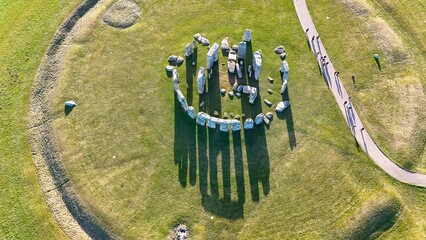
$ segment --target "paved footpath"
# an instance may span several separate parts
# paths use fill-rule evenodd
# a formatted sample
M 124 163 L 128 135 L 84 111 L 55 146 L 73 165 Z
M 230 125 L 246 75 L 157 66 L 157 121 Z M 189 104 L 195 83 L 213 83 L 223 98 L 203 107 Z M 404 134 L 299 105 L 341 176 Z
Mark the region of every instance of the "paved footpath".
M 307 7 L 305 0 L 293 0 L 298 17 L 304 32 L 319 65 L 323 75 L 338 104 L 339 107 L 346 120 L 349 127 L 356 140 L 362 148 L 377 165 L 387 173 L 396 179 L 402 182 L 417 186 L 426 187 L 426 175 L 408 171 L 398 166 L 385 155 L 377 146 L 365 129 L 355 109 L 352 105 L 351 100 L 344 87 L 331 61 L 328 56 L 326 51 L 312 20 Z

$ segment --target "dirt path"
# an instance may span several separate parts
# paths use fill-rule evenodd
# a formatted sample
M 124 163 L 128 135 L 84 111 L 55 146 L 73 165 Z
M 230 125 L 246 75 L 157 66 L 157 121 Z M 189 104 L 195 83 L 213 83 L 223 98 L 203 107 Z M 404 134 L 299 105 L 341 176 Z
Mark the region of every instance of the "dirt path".
M 49 206 L 56 221 L 70 239 L 110 239 L 111 235 L 102 227 L 90 213 L 86 211 L 84 205 L 73 191 L 71 183 L 60 161 L 53 131 L 51 125 L 52 115 L 51 98 L 56 86 L 63 58 L 73 37 L 77 34 L 83 24 L 96 12 L 95 10 L 100 8 L 106 0 L 84 0 L 77 8 L 61 25 L 57 31 L 38 70 L 30 98 L 29 125 L 29 135 L 33 161 L 36 167 L 39 182 L 43 197 Z
M 298 17 L 302 27 L 308 41 L 330 89 L 332 92 L 337 102 L 340 109 L 346 120 L 348 125 L 357 141 L 362 148 L 378 166 L 391 176 L 402 182 L 417 186 L 426 187 L 426 175 L 417 173 L 411 172 L 400 167 L 388 158 L 377 146 L 365 129 L 355 109 L 352 105 L 351 101 L 338 75 L 334 75 L 336 71 L 324 47 L 316 29 L 309 13 L 305 0 L 293 0 Z M 322 58 L 326 57 L 324 61 Z

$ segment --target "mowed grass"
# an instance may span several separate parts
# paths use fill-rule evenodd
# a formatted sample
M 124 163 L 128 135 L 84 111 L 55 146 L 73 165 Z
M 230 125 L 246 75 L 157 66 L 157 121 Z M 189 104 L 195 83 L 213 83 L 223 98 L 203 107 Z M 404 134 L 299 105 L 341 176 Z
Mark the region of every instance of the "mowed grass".
M 291 1 L 249 2 L 143 1 L 137 1 L 142 9 L 142 19 L 134 26 L 125 30 L 117 30 L 104 25 L 99 17 L 85 27 L 71 45 L 54 99 L 55 118 L 53 124 L 64 164 L 81 199 L 108 229 L 123 238 L 165 239 L 176 224 L 183 223 L 189 225 L 192 239 L 270 239 L 287 238 L 336 239 L 367 229 L 374 229 L 366 233 L 376 236 L 385 231 L 385 237 L 396 239 L 406 236 L 421 238 L 425 235 L 423 214 L 426 209 L 424 190 L 399 183 L 387 176 L 357 147 L 333 98 L 321 77 L 313 57 L 307 46 Z M 281 43 L 286 47 L 290 66 L 289 97 L 293 105 L 280 120 L 276 115 L 270 130 L 260 127 L 251 132 L 225 134 L 197 127 L 181 110 L 175 99 L 171 80 L 166 77 L 164 69 L 169 55 L 178 54 L 183 56 L 185 43 L 192 41 L 192 35 L 198 32 L 205 34 L 211 42 L 219 42 L 227 35 L 235 45 L 246 27 L 253 30 L 253 50 L 263 50 L 263 65 L 260 83 L 262 99 L 266 98 L 276 103 L 280 99 L 279 60 L 272 50 Z M 221 112 L 240 114 L 252 110 L 235 98 L 221 97 Z M 68 116 L 64 115 L 63 102 L 74 99 L 79 104 Z M 354 23 L 358 20 L 346 12 L 336 24 L 340 27 L 347 26 L 346 20 Z M 187 96 L 185 65 L 179 68 L 181 82 L 180 88 Z M 227 60 L 220 55 L 219 68 L 222 72 L 221 87 L 229 88 L 221 64 Z M 206 49 L 200 47 L 198 66 L 205 66 Z M 330 38 L 326 44 L 342 49 L 339 39 Z M 315 6 L 320 10 L 331 8 L 332 4 L 325 1 Z M 394 209 L 393 218 L 380 213 L 389 206 Z M 198 110 L 198 97 L 195 92 L 191 103 Z M 357 45 L 361 52 L 369 56 L 369 50 Z M 261 103 L 262 112 L 274 110 Z M 276 79 L 272 86 L 267 80 L 267 75 Z M 269 87 L 275 91 L 270 97 L 266 91 Z M 373 67 L 366 70 L 371 72 L 377 70 Z M 346 62 L 348 70 L 353 65 Z
M 424 152 L 426 137 L 426 115 L 425 76 L 426 61 L 424 49 L 425 37 L 425 29 L 419 26 L 420 22 L 425 21 L 426 8 L 423 1 L 381 1 L 349 0 L 342 4 L 338 1 L 332 1 L 333 4 L 325 4 L 329 1 L 311 2 L 309 6 L 314 20 L 318 26 L 318 30 L 334 64 L 341 73 L 342 79 L 367 129 L 382 150 L 394 161 L 399 165 L 410 170 L 426 173 L 426 156 Z M 381 70 L 380 72 L 373 58 L 374 53 L 380 54 Z M 351 75 L 356 77 L 356 84 L 352 82 Z M 345 24 L 340 24 L 342 18 L 345 18 Z
M 0 163 L 0 239 L 61 239 L 65 238 L 64 234 L 55 222 L 41 195 L 40 189 L 37 180 L 36 171 L 32 161 L 28 138 L 28 122 L 27 118 L 30 92 L 33 80 L 38 66 L 54 32 L 61 22 L 71 11 L 79 1 L 40 1 L 2 0 L 0 4 Z

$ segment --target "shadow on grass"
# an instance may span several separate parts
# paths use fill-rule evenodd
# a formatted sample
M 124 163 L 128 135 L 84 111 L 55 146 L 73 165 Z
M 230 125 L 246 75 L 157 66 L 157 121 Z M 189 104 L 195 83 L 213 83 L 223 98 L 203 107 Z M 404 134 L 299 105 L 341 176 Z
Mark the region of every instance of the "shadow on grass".
M 199 188 L 204 209 L 218 216 L 230 219 L 244 218 L 244 210 L 243 206 L 246 198 L 243 156 L 241 131 L 230 132 L 223 132 L 217 128 L 210 128 L 196 124 L 194 120 L 190 119 L 183 110 L 175 95 L 175 164 L 179 166 L 179 181 L 184 188 L 189 175 L 190 182 L 195 184 L 196 170 L 191 170 L 196 164 L 195 159 L 198 158 Z M 264 196 L 268 195 L 270 190 L 269 181 L 269 158 L 264 125 L 257 125 L 254 129 L 245 131 L 245 145 L 246 149 L 252 200 L 257 202 L 260 198 L 259 182 L 262 186 Z M 198 109 L 204 111 L 213 116 L 216 110 L 221 116 L 221 99 L 219 81 L 219 69 L 217 61 L 213 66 L 207 83 L 208 94 L 200 95 L 199 102 L 205 102 L 207 107 Z M 241 99 L 241 103 L 245 116 L 253 118 L 262 111 L 261 99 L 260 94 L 253 105 L 248 103 L 248 95 L 244 95 Z M 249 42 L 246 62 L 243 66 L 243 77 L 238 80 L 240 84 L 248 83 L 252 86 L 258 87 L 258 82 L 252 78 L 248 79 L 247 70 L 248 62 L 252 63 L 252 54 L 251 45 Z M 187 60 L 187 75 L 188 91 L 193 90 L 194 79 L 192 62 Z M 231 166 L 235 167 L 235 187 L 232 189 L 233 177 Z M 228 74 L 229 81 L 236 81 L 235 74 Z M 232 199 L 232 191 L 236 186 L 237 199 Z M 188 103 L 192 103 L 192 96 L 188 93 Z M 230 136 L 232 136 L 232 146 Z M 232 156 L 234 161 L 232 166 Z
M 174 93 L 175 97 L 174 126 L 175 127 L 174 132 L 174 162 L 178 167 L 178 171 L 179 181 L 181 186 L 186 187 L 187 185 L 188 174 L 189 176 L 189 181 L 191 185 L 195 185 L 196 181 L 196 150 L 194 146 L 196 145 L 195 137 L 196 135 L 196 130 L 195 121 L 188 116 L 177 99 L 176 93 Z
M 288 137 L 289 137 L 289 142 L 291 150 L 292 150 L 296 147 L 297 143 L 294 127 L 294 123 L 292 111 L 292 107 L 291 105 L 288 107 L 282 112 L 277 114 L 278 119 L 284 120 L 285 119 L 286 121 Z M 285 101 L 290 101 L 289 93 L 289 89 L 287 89 L 282 95 L 282 100 Z

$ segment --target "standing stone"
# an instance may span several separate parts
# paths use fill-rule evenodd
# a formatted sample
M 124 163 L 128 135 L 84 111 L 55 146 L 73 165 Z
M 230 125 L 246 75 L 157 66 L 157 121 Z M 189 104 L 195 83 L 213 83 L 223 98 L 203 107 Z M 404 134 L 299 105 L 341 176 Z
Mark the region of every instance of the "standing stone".
M 221 43 L 221 45 L 222 51 L 227 52 L 230 50 L 229 42 L 228 41 L 228 37 L 227 37 L 223 39 Z
M 212 67 L 214 63 L 214 62 L 218 61 L 218 54 L 219 44 L 215 43 L 214 43 L 212 47 L 209 50 L 207 54 L 207 68 L 209 71 Z
M 254 54 L 254 58 L 253 65 L 255 74 L 254 76 L 255 80 L 257 80 L 259 79 L 262 63 L 262 55 L 260 51 L 256 51 Z
M 191 44 L 192 43 L 188 43 L 185 48 L 185 55 L 186 57 L 190 57 L 193 53 L 193 48 Z
M 198 70 L 197 82 L 198 94 L 203 94 L 204 92 L 206 80 L 205 71 L 204 67 L 200 67 L 199 72 Z
M 246 42 L 250 42 L 252 38 L 252 31 L 249 29 L 245 29 L 243 37 L 243 41 Z
M 246 51 L 247 45 L 246 47 L 246 42 L 240 42 L 238 46 L 238 49 L 237 54 L 239 59 L 245 59 L 246 55 Z

